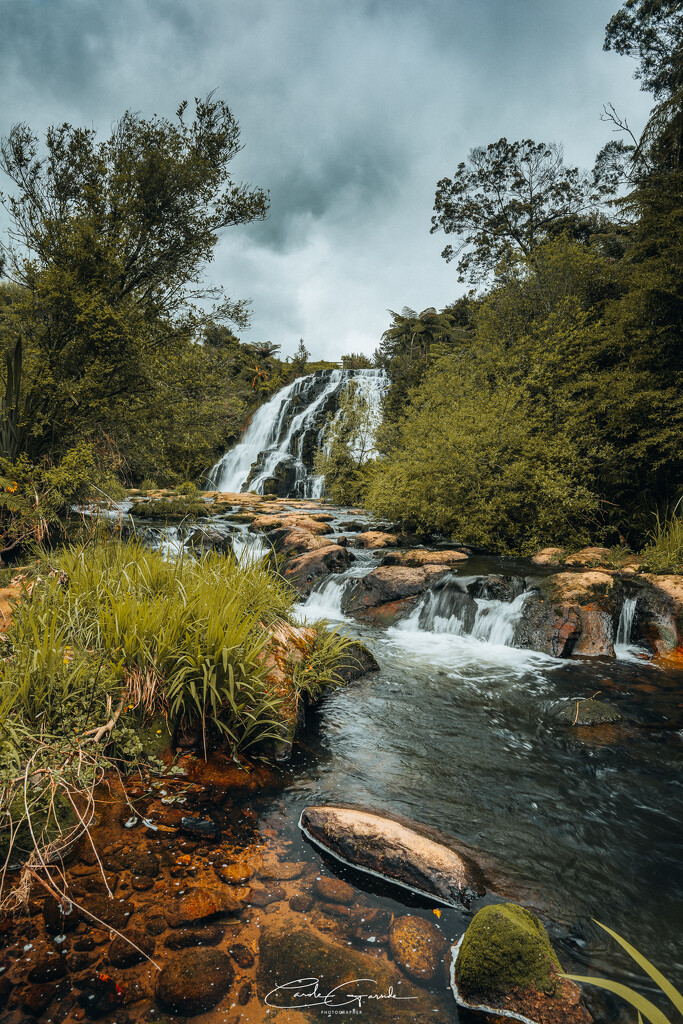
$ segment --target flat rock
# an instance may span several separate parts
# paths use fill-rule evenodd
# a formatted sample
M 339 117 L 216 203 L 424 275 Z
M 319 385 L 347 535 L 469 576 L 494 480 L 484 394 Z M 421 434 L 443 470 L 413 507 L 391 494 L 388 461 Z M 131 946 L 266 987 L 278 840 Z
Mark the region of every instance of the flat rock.
M 468 555 L 464 552 L 452 549 L 444 550 L 431 550 L 418 548 L 407 551 L 402 554 L 390 554 L 384 557 L 382 565 L 401 565 L 409 567 L 421 567 L 427 565 L 453 565 L 468 560 Z
M 219 888 L 193 887 L 183 894 L 171 900 L 162 908 L 164 915 L 170 926 L 175 928 L 190 925 L 214 916 L 218 914 L 237 914 L 243 907 L 243 902 L 225 888 Z
M 378 549 L 395 546 L 398 544 L 398 539 L 395 535 L 373 530 L 357 534 L 353 541 L 355 546 L 373 550 Z
M 340 904 L 350 904 L 353 900 L 355 896 L 355 892 L 353 888 L 342 880 L 336 878 L 325 876 L 318 876 L 315 881 L 314 886 L 314 890 L 317 896 L 325 901 Z
M 471 901 L 486 892 L 483 874 L 468 852 L 458 851 L 456 841 L 416 823 L 384 816 L 360 809 L 336 806 L 309 806 L 302 812 L 300 824 L 306 835 L 332 854 L 355 867 L 376 873 L 400 885 L 454 906 L 469 905 Z
M 414 568 L 402 566 L 380 566 L 357 580 L 349 596 L 344 603 L 344 610 L 353 613 L 361 612 L 369 608 L 389 602 L 393 602 L 422 593 L 448 573 L 448 567 L 428 565 Z

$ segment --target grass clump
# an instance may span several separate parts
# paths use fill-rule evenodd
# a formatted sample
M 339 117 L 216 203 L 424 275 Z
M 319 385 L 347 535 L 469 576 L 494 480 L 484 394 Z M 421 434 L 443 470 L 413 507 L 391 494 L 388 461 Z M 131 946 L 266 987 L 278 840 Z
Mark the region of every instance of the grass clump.
M 69 547 L 43 560 L 23 581 L 24 595 L 14 611 L 12 626 L 4 638 L 4 659 L 0 665 L 0 847 L 8 861 L 49 847 L 64 833 L 65 821 L 76 823 L 91 810 L 93 789 L 106 771 L 164 767 L 145 750 L 144 730 L 154 718 L 166 720 L 171 738 L 181 729 L 201 733 L 204 750 L 221 745 L 235 756 L 244 751 L 259 752 L 267 741 L 278 740 L 293 700 L 338 681 L 331 669 L 347 641 L 321 633 L 286 689 L 269 681 L 268 651 L 273 632 L 287 629 L 296 592 L 263 562 L 238 563 L 233 556 L 210 552 L 171 561 L 137 542 L 110 541 L 86 547 Z
M 662 573 L 678 573 L 683 572 L 683 520 L 679 509 L 680 501 L 671 512 L 661 516 L 656 512 L 654 525 L 648 535 L 649 542 L 642 552 L 642 557 L 652 571 Z
M 194 496 L 186 497 L 162 498 L 134 502 L 129 511 L 130 515 L 149 519 L 180 522 L 186 519 L 191 519 L 207 513 L 206 503 Z

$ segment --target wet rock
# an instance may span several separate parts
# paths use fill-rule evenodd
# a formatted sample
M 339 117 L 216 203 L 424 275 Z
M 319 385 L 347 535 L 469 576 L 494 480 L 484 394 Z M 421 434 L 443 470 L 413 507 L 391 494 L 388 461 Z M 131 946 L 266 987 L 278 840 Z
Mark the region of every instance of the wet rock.
M 202 819 L 194 817 L 182 816 L 180 823 L 180 830 L 184 835 L 205 841 L 219 841 L 221 838 L 221 831 L 215 823 L 209 819 Z
M 420 568 L 412 568 L 401 566 L 381 566 L 356 581 L 343 603 L 344 610 L 353 613 L 362 612 L 369 608 L 420 594 L 431 587 L 448 573 L 448 568 L 428 565 Z
M 143 892 L 149 890 L 154 887 L 154 882 L 153 878 L 146 876 L 134 876 L 131 877 L 131 885 L 134 890 Z
M 240 1006 L 246 1006 L 251 998 L 252 992 L 252 984 L 250 980 L 243 982 L 238 991 L 237 1001 Z
M 108 926 L 118 930 L 125 928 L 135 909 L 134 905 L 128 900 L 116 898 L 111 898 L 105 895 L 95 895 L 83 903 L 85 909 L 96 925 L 101 922 Z
M 145 924 L 145 931 L 150 935 L 157 936 L 163 933 L 167 928 L 167 923 L 164 917 L 160 913 L 153 916 L 149 917 Z
M 388 880 L 455 906 L 465 905 L 486 892 L 482 873 L 469 854 L 451 838 L 406 819 L 391 818 L 360 809 L 335 806 L 309 806 L 302 812 L 301 823 L 306 835 L 326 850 L 358 868 L 378 873 Z
M 371 945 L 381 945 L 389 942 L 388 933 L 394 917 L 391 912 L 377 908 L 367 908 L 358 914 L 354 920 L 351 937 L 358 942 Z
M 122 1005 L 124 997 L 124 990 L 113 977 L 103 972 L 91 972 L 80 986 L 82 990 L 78 998 L 78 1005 L 85 1009 L 88 1019 L 96 1019 L 114 1010 Z
M 531 560 L 534 564 L 541 565 L 558 565 L 565 554 L 565 548 L 549 547 L 543 549 L 532 556 Z
M 276 862 L 266 864 L 260 868 L 258 874 L 260 879 L 265 880 L 291 880 L 300 878 L 308 866 L 305 862 Z
M 359 612 L 355 613 L 357 619 L 368 624 L 386 628 L 408 617 L 421 597 L 418 595 L 401 599 L 396 601 L 386 602 L 374 607 L 368 607 Z
M 234 970 L 228 956 L 219 950 L 211 949 L 194 949 L 183 951 L 166 963 L 160 974 L 157 991 L 157 999 L 163 1008 L 182 1015 L 192 1016 L 212 1009 L 222 1000 L 229 990 L 234 979 Z
M 226 889 L 212 889 L 204 887 L 193 887 L 169 902 L 163 908 L 163 912 L 169 925 L 175 928 L 191 925 L 196 922 L 210 918 L 218 914 L 237 914 L 243 907 L 242 901 L 238 899 Z
M 457 990 L 453 990 L 459 1002 L 515 1012 L 547 1024 L 589 1024 L 590 1016 L 580 1003 L 581 993 L 575 984 L 560 978 L 561 966 L 541 922 L 529 911 L 513 903 L 484 907 L 475 916 L 467 929 L 456 957 L 453 972 Z
M 75 940 L 73 944 L 73 949 L 78 952 L 87 952 L 93 950 L 95 947 L 94 938 L 90 935 L 85 935 Z
M 0 1011 L 3 1011 L 7 1005 L 10 996 L 14 987 L 11 981 L 5 977 L 0 977 Z
M 355 893 L 354 889 L 342 880 L 336 878 L 324 876 L 320 876 L 315 880 L 314 887 L 315 893 L 322 899 L 328 902 L 343 904 L 349 904 L 354 900 Z
M 175 930 L 166 937 L 164 945 L 167 949 L 178 950 L 202 946 L 216 946 L 221 942 L 225 934 L 226 929 L 224 925 L 214 923 L 201 927 Z
M 670 664 L 677 668 L 683 666 L 683 575 L 665 575 L 643 574 L 639 579 L 638 599 L 634 623 L 634 629 L 638 639 L 646 642 L 657 660 Z
M 603 702 L 591 698 L 572 702 L 561 709 L 557 714 L 557 719 L 566 724 L 580 726 L 598 725 L 622 720 L 623 716 L 616 708 Z
M 215 527 L 210 528 L 195 529 L 188 539 L 187 544 L 195 550 L 204 551 L 213 551 L 224 554 L 229 554 L 232 550 L 232 536 L 228 534 L 223 533 Z
M 309 894 L 294 894 L 289 901 L 289 907 L 294 911 L 302 913 L 306 913 L 311 910 L 314 905 L 314 900 Z
M 28 981 L 32 983 L 37 983 L 54 982 L 64 977 L 67 973 L 66 960 L 64 956 L 58 954 L 54 954 L 38 962 L 29 972 L 28 977 Z
M 346 649 L 343 656 L 334 664 L 334 671 L 345 683 L 362 677 L 370 672 L 377 671 L 380 667 L 373 655 L 363 643 L 354 640 Z
M 374 550 L 389 547 L 397 546 L 398 542 L 397 537 L 393 534 L 370 530 L 359 534 L 353 539 L 354 546 Z
M 582 573 L 562 572 L 536 581 L 524 606 L 521 618 L 515 630 L 514 646 L 535 650 L 558 657 L 581 656 L 599 656 L 614 657 L 614 637 L 620 609 L 620 585 L 611 574 L 600 571 L 589 571 Z
M 45 898 L 43 906 L 43 915 L 47 932 L 52 935 L 58 935 L 68 933 L 76 929 L 81 918 L 79 911 L 67 900 L 58 900 L 49 893 Z
M 524 590 L 524 581 L 518 578 L 498 575 L 492 575 L 486 577 L 482 577 L 467 586 L 467 591 L 473 598 L 510 602 Z
M 307 594 L 317 580 L 332 573 L 342 572 L 349 566 L 351 559 L 350 554 L 347 548 L 332 544 L 318 551 L 310 551 L 295 558 L 287 564 L 283 574 L 286 580 L 292 584 L 301 594 Z
M 321 902 L 319 908 L 321 912 L 330 916 L 346 920 L 352 916 L 352 912 L 348 906 L 337 903 L 327 902 Z
M 436 926 L 423 918 L 411 915 L 404 915 L 394 920 L 389 931 L 389 943 L 394 959 L 405 973 L 417 981 L 429 981 L 434 978 L 442 963 L 442 957 L 446 944 L 444 936 Z
M 411 1020 L 411 1024 L 446 1024 L 453 1016 L 440 997 L 417 987 L 402 975 L 396 966 L 378 958 L 366 955 L 321 933 L 299 917 L 284 920 L 278 917 L 264 920 L 260 931 L 257 981 L 259 998 L 274 1007 L 297 1008 L 291 992 L 281 988 L 297 978 L 318 977 L 317 992 L 325 995 L 340 987 L 337 1002 L 333 994 L 326 1006 L 331 1009 L 344 1004 L 349 1008 L 349 992 L 358 998 L 352 1005 L 360 1009 L 362 1019 L 370 1024 L 392 1024 L 399 1019 Z
M 243 860 L 232 864 L 219 864 L 214 865 L 214 870 L 218 878 L 226 884 L 240 886 L 252 878 L 255 872 L 254 866 L 248 860 Z
M 159 859 L 152 851 L 147 848 L 134 848 L 122 858 L 124 868 L 128 868 L 134 875 L 154 878 L 158 876 L 159 872 Z
M 238 943 L 231 946 L 228 951 L 232 958 L 239 967 L 246 969 L 252 967 L 255 961 L 254 955 L 248 947 L 241 943 Z
M 51 1003 L 58 993 L 58 986 L 55 984 L 43 984 L 31 988 L 25 993 L 22 1003 L 22 1009 L 32 1017 L 39 1018 L 43 1016 Z
M 128 968 L 142 961 L 147 957 L 151 957 L 154 951 L 154 939 L 140 930 L 132 930 L 126 934 L 131 942 L 126 941 L 122 936 L 115 936 L 110 945 L 108 953 L 108 961 L 114 968 Z
M 253 888 L 249 898 L 249 903 L 254 906 L 261 907 L 266 907 L 271 903 L 286 899 L 286 890 L 281 886 L 270 886 L 261 888 Z
M 382 560 L 382 565 L 401 565 L 409 567 L 421 567 L 427 565 L 451 566 L 468 559 L 468 554 L 462 551 L 452 549 L 444 550 L 430 550 L 422 548 L 416 548 L 402 554 L 392 553 L 385 556 Z

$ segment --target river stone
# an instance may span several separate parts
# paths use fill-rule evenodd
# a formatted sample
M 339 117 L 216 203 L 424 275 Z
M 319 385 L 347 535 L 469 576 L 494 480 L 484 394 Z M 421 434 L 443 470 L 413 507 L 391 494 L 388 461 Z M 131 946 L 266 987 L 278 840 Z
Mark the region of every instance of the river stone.
M 284 571 L 284 577 L 289 582 L 302 594 L 307 593 L 318 579 L 331 573 L 343 572 L 348 566 L 351 560 L 350 554 L 346 548 L 332 544 L 317 551 L 309 551 L 295 558 L 288 563 Z
M 520 620 L 515 628 L 514 646 L 527 648 L 558 657 L 581 656 L 600 656 L 613 658 L 615 630 L 619 617 L 621 584 L 608 572 L 592 570 L 584 572 L 562 572 L 534 581 L 524 606 Z
M 105 895 L 95 895 L 83 902 L 84 908 L 94 920 L 95 926 L 102 922 L 109 927 L 119 930 L 125 928 L 135 909 L 134 904 L 127 900 Z
M 592 699 L 583 699 L 585 700 L 574 701 L 560 709 L 557 715 L 558 720 L 568 725 L 585 726 L 604 724 L 622 720 L 623 716 L 616 708 L 606 703 Z
M 343 602 L 343 610 L 352 613 L 361 612 L 369 608 L 395 601 L 424 592 L 449 573 L 449 568 L 429 565 L 420 567 L 390 566 L 379 566 L 366 575 L 356 580 Z
M 254 874 L 254 867 L 248 860 L 243 860 L 235 863 L 224 865 L 214 865 L 215 872 L 219 879 L 226 884 L 240 886 L 251 878 Z
M 482 872 L 467 853 L 456 851 L 454 841 L 413 822 L 404 822 L 359 809 L 334 806 L 311 806 L 304 809 L 300 823 L 306 834 L 326 850 L 355 867 L 378 874 L 391 881 L 454 906 L 469 905 L 472 900 L 486 892 Z
M 226 889 L 212 889 L 205 887 L 193 887 L 175 899 L 170 900 L 168 906 L 163 907 L 163 912 L 168 922 L 171 927 L 180 927 L 193 924 L 218 914 L 237 914 L 243 907 L 242 901 L 238 899 Z
M 265 907 L 272 903 L 286 899 L 287 895 L 286 890 L 281 886 L 271 886 L 252 889 L 249 898 L 249 903 L 254 906 L 261 907 Z
M 325 876 L 320 876 L 315 880 L 314 889 L 317 895 L 324 901 L 339 904 L 348 904 L 352 902 L 356 893 L 353 888 L 345 882 L 339 879 Z
M 65 958 L 57 953 L 38 962 L 29 972 L 28 977 L 28 981 L 32 983 L 43 983 L 56 981 L 64 977 L 67 971 Z
M 458 1002 L 512 1011 L 544 1024 L 589 1024 L 591 1018 L 580 1003 L 581 993 L 575 983 L 559 978 L 562 968 L 541 922 L 528 909 L 510 903 L 485 907 L 475 915 L 464 936 L 454 964 L 452 973 L 457 989 Z
M 223 998 L 229 990 L 234 978 L 234 970 L 229 958 L 225 953 L 214 949 L 189 949 L 181 952 L 166 963 L 160 974 L 157 992 L 157 999 L 164 1008 L 178 1014 L 192 1016 L 213 1009 Z
M 319 999 L 318 1008 L 311 1011 L 310 1020 L 320 1020 L 321 999 L 342 985 L 336 1000 L 333 995 L 325 1009 L 334 1012 L 334 1007 L 346 1009 L 347 1013 L 359 1008 L 358 1003 L 350 1001 L 350 994 L 370 996 L 361 1000 L 359 1017 L 368 1024 L 394 1024 L 399 1020 L 419 1024 L 446 1024 L 452 1020 L 452 1014 L 439 996 L 419 988 L 403 976 L 396 966 L 380 958 L 362 953 L 346 945 L 339 944 L 300 917 L 278 916 L 264 920 L 260 931 L 257 976 L 259 998 L 269 1006 L 295 1009 L 310 1000 L 295 997 L 295 993 L 276 989 L 297 979 L 317 977 Z
M 139 949 L 138 950 L 121 936 L 115 936 L 110 945 L 108 953 L 108 960 L 111 965 L 118 968 L 127 968 L 140 962 L 147 957 L 151 957 L 154 951 L 154 939 L 140 930 L 134 930 L 126 934 Z
M 407 975 L 417 981 L 430 981 L 436 974 L 442 962 L 442 956 L 446 943 L 443 935 L 437 927 L 425 919 L 411 915 L 404 915 L 394 920 L 389 931 L 390 948 L 395 960 Z
M 283 862 L 275 861 L 265 864 L 258 872 L 259 878 L 263 880 L 292 880 L 300 878 L 308 866 L 305 862 Z
M 216 946 L 221 942 L 225 934 L 226 929 L 224 925 L 212 923 L 199 927 L 178 929 L 169 933 L 164 942 L 164 946 L 169 949 L 176 950 L 202 946 Z

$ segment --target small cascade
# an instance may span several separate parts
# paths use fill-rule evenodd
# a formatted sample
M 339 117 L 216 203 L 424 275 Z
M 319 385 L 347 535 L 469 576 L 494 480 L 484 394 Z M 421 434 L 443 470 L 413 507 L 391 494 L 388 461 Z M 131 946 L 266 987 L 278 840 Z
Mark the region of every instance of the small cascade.
M 257 410 L 239 445 L 227 452 L 210 472 L 208 486 L 218 490 L 238 493 L 248 491 L 277 494 L 282 497 L 321 497 L 323 480 L 313 474 L 313 465 L 329 416 L 337 411 L 340 394 L 352 380 L 374 408 L 378 408 L 387 385 L 386 372 L 376 369 L 354 370 L 325 370 L 298 379 L 280 391 L 268 402 Z
M 458 636 L 470 636 L 492 645 L 510 646 L 514 642 L 515 629 L 523 613 L 523 607 L 528 595 L 523 590 L 510 600 L 501 600 L 472 597 L 468 590 L 473 587 L 471 579 L 447 577 L 441 585 L 423 595 L 409 617 L 398 624 L 401 630 L 417 630 L 435 633 L 446 633 Z
M 632 661 L 641 661 L 649 656 L 645 650 L 632 642 L 633 625 L 639 596 L 633 595 L 625 597 L 621 608 L 614 648 L 616 657 L 621 660 Z

